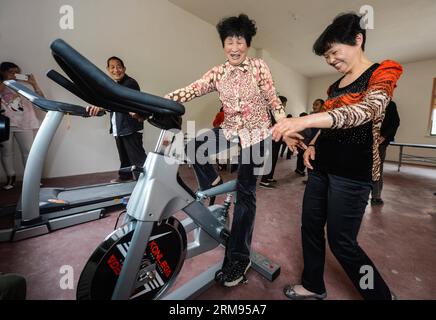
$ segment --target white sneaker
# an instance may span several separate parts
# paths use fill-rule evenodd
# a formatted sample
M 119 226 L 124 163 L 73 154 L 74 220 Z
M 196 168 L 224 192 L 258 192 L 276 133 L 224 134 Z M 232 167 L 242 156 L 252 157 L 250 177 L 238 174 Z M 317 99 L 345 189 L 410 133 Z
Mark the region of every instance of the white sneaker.
M 14 186 L 10 184 L 7 184 L 3 186 L 4 191 L 5 190 L 9 190 L 14 188 Z
M 6 184 L 3 187 L 4 190 L 9 190 L 14 188 L 15 187 L 15 183 L 16 179 L 15 176 L 9 176 L 8 175 L 7 180 Z

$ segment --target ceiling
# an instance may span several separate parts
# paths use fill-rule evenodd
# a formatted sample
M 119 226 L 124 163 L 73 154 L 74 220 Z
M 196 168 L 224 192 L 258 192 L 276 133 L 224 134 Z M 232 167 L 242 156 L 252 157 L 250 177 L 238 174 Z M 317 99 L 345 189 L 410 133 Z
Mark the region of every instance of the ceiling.
M 374 13 L 374 29 L 367 31 L 366 54 L 372 61 L 380 61 L 388 58 L 404 63 L 436 58 L 436 0 L 284 0 L 169 0 L 170 2 L 215 26 L 221 18 L 244 13 L 256 21 L 258 32 L 252 43 L 252 47 L 268 51 L 271 56 L 283 64 L 308 77 L 314 77 L 336 72 L 331 67 L 327 66 L 323 59 L 312 54 L 312 45 L 315 40 L 336 15 L 342 12 L 354 11 L 358 13 L 363 5 L 371 5 Z

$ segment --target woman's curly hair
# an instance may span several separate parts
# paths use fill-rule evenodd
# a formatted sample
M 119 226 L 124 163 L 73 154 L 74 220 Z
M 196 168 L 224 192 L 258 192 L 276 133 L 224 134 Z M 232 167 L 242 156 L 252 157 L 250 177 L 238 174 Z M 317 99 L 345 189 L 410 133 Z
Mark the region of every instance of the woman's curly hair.
M 245 38 L 248 48 L 251 44 L 252 37 L 256 35 L 257 30 L 255 21 L 250 19 L 246 14 L 241 14 L 238 16 L 223 18 L 217 25 L 217 30 L 220 36 L 223 47 L 224 47 L 224 42 L 227 37 L 240 36 Z

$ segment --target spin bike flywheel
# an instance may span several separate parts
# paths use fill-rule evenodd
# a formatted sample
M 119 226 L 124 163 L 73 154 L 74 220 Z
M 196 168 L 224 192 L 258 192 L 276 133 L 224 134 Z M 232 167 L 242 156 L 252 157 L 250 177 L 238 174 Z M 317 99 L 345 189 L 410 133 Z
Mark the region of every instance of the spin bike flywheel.
M 186 255 L 187 240 L 185 231 L 181 223 L 173 217 L 155 224 L 146 248 L 137 277 L 136 284 L 130 299 L 158 299 L 169 288 L 181 269 Z M 102 300 L 111 299 L 115 286 L 125 259 L 134 230 L 135 222 L 130 222 L 121 227 L 108 236 L 97 248 L 89 259 L 82 272 L 77 287 L 77 300 L 83 300 L 91 299 Z

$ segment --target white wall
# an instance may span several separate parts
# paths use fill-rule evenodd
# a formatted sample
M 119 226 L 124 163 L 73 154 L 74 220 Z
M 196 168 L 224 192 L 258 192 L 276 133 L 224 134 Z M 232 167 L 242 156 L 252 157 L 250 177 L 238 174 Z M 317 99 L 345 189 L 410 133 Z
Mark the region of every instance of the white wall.
M 74 30 L 62 30 L 59 25 L 62 14 L 58 11 L 67 2 L 58 0 L 27 1 L 23 0 L 2 0 L 0 14 L 0 61 L 14 61 L 21 66 L 23 73 L 34 73 L 47 97 L 51 99 L 65 101 L 82 105 L 86 104 L 49 80 L 45 76 L 46 71 L 52 68 L 59 70 L 50 53 L 49 46 L 55 38 L 63 38 L 104 71 L 107 57 L 117 55 L 123 59 L 127 68 L 127 73 L 138 81 L 143 91 L 158 95 L 162 95 L 190 83 L 203 75 L 209 68 L 225 60 L 216 28 L 165 0 L 97 0 L 89 1 L 71 0 L 67 3 L 74 8 Z M 117 170 L 119 163 L 118 156 L 113 138 L 108 134 L 109 116 L 101 118 L 81 119 L 70 117 L 63 121 L 53 141 L 45 164 L 44 177 L 51 177 Z M 278 92 L 288 97 L 287 111 L 295 115 L 305 110 L 307 103 L 307 79 L 273 59 L 267 51 L 252 48 L 250 55 L 261 56 L 270 65 Z M 217 94 L 212 94 L 188 103 L 184 122 L 195 119 L 197 128 L 211 127 L 211 123 L 220 106 Z M 158 129 L 146 124 L 144 135 L 144 144 L 147 152 L 152 150 L 158 133 Z M 23 173 L 17 152 L 16 160 L 19 176 Z M 0 179 L 4 181 L 5 173 L 0 168 Z
M 316 99 L 320 98 L 326 101 L 327 97 L 327 90 L 329 86 L 340 78 L 340 75 L 332 74 L 334 75 L 328 75 L 320 77 L 312 78 L 308 79 L 308 108 L 306 112 L 312 111 L 312 104 Z
M 267 50 L 263 49 L 258 51 L 258 56 L 262 58 L 266 62 L 269 67 L 273 77 L 276 90 L 282 95 L 288 98 L 286 109 L 287 113 L 291 113 L 294 117 L 299 115 L 302 112 L 306 111 L 307 106 L 308 86 L 308 79 L 292 69 L 282 64 L 270 55 Z
M 397 132 L 396 141 L 404 143 L 429 144 L 436 145 L 436 136 L 429 136 L 429 124 L 430 108 L 433 80 L 436 76 L 436 59 L 403 64 L 404 71 L 402 76 L 394 93 L 394 100 L 397 105 L 401 121 L 401 124 Z M 341 77 L 339 75 L 332 75 L 309 79 L 309 90 L 308 99 L 310 103 L 318 97 L 325 98 L 328 86 Z M 436 157 L 436 150 L 432 149 L 425 149 L 407 148 L 404 153 L 416 155 Z M 387 160 L 397 161 L 399 151 L 398 147 L 388 147 Z
M 1 0 L 0 19 L 0 61 L 10 60 L 21 66 L 23 73 L 34 73 L 47 97 L 51 99 L 86 105 L 84 102 L 74 97 L 45 77 L 45 72 L 52 68 L 59 69 L 50 54 L 49 45 L 55 38 L 63 38 L 100 68 L 105 69 L 106 58 L 113 55 L 120 56 L 125 62 L 128 74 L 138 81 L 143 91 L 158 95 L 162 95 L 173 90 L 186 85 L 202 76 L 210 67 L 223 62 L 224 58 L 220 41 L 214 26 L 207 23 L 166 1 L 160 0 L 96 0 L 90 1 L 70 0 L 66 2 L 62 0 L 41 0 L 37 1 L 15 0 Z M 107 116 L 101 118 L 64 120 L 51 146 L 45 166 L 44 177 L 51 177 L 117 170 L 119 166 L 118 156 L 113 138 L 108 134 L 109 120 Z M 210 127 L 213 119 L 220 106 L 217 95 L 212 94 L 186 104 L 187 110 L 184 120 L 196 119 L 198 127 Z M 61 30 L 59 23 L 61 16 L 59 12 L 60 7 L 67 3 L 74 8 L 74 30 Z M 152 148 L 159 130 L 147 124 L 144 133 L 144 143 L 147 152 Z M 4 172 L 0 168 L 0 179 L 4 181 Z

